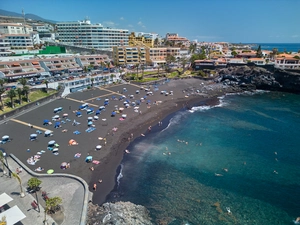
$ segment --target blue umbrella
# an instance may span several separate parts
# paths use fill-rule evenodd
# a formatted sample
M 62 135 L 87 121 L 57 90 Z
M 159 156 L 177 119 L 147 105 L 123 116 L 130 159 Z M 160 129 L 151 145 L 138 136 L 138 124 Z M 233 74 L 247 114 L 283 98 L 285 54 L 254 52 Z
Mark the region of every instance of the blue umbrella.
M 37 134 L 32 134 L 31 133 L 30 138 L 36 138 L 37 136 Z
M 100 110 L 97 110 L 96 113 L 96 115 L 99 115 L 101 113 Z
M 89 108 L 90 111 L 94 111 L 94 108 Z
M 116 115 L 116 112 L 114 110 L 111 115 L 114 116 Z
M 45 119 L 44 122 L 44 124 L 49 123 L 49 120 Z
M 85 108 L 86 107 L 82 105 L 78 108 L 81 109 Z
M 150 103 L 152 101 L 148 100 L 147 99 L 147 103 Z
M 142 97 L 145 99 L 148 97 L 146 96 Z
M 92 125 L 93 123 L 94 122 L 90 121 L 89 120 L 88 125 Z
M 48 145 L 54 145 L 55 144 L 55 140 L 52 140 L 48 142 Z
M 81 115 L 81 112 L 76 112 L 76 115 Z

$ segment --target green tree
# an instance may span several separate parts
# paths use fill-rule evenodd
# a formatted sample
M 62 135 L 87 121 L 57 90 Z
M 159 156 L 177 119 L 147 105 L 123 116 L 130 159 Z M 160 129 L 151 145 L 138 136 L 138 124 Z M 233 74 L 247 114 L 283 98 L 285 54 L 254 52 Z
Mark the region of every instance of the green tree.
M 197 48 L 197 44 L 195 42 L 193 45 L 192 43 L 189 47 L 189 50 L 191 54 L 194 54 Z
M 88 70 L 87 66 L 84 66 L 83 70 L 86 74 L 88 71 Z
M 29 101 L 28 94 L 29 96 L 30 88 L 28 86 L 24 86 L 23 89 L 23 95 L 25 95 L 27 102 Z
M 256 50 L 256 55 L 258 58 L 262 58 L 263 56 L 261 48 L 261 45 L 259 45 L 257 51 Z
M 0 79 L 0 87 L 4 87 L 4 85 L 6 82 L 6 80 L 4 79 Z
M 46 85 L 46 89 L 48 89 L 48 87 L 49 81 L 47 80 L 45 80 L 44 83 Z
M 4 87 L 0 87 L 0 98 L 1 106 L 1 110 L 5 109 L 4 108 L 2 97 L 2 94 L 4 94 L 6 90 L 5 89 Z
M 28 187 L 32 190 L 36 191 L 39 187 L 41 185 L 42 181 L 37 178 L 33 177 L 34 178 L 30 178 L 27 183 Z
M 16 91 L 17 94 L 19 99 L 19 104 L 21 105 L 22 104 L 22 100 L 23 90 L 21 88 L 17 88 Z
M 51 211 L 55 212 L 57 211 L 57 207 L 62 203 L 62 199 L 59 197 L 51 197 L 53 198 L 48 198 L 46 201 L 46 208 L 47 208 Z
M 166 61 L 168 65 L 175 62 L 176 60 L 176 59 L 173 55 L 169 55 L 166 57 Z
M 19 175 L 15 173 L 12 173 L 12 176 L 16 179 L 17 179 L 18 182 L 20 186 L 20 197 L 23 197 L 21 198 L 25 197 L 25 193 L 24 193 L 22 185 L 22 181 Z
M 20 84 L 23 86 L 23 89 L 24 87 L 27 83 L 27 79 L 26 79 L 23 77 L 19 79 Z
M 94 82 L 94 78 L 92 76 L 91 81 L 91 85 L 93 88 Z
M 142 64 L 141 67 L 142 72 L 141 79 L 141 81 L 144 77 L 145 64 Z
M 183 70 L 188 62 L 188 59 L 184 57 L 180 59 L 180 63 L 181 63 Z
M 9 97 L 11 102 L 11 107 L 14 108 L 14 104 L 13 100 L 16 96 L 16 93 L 14 89 L 10 89 L 7 93 L 7 97 Z
M 157 38 L 156 39 L 155 37 L 154 44 L 157 48 L 159 41 L 159 39 Z
M 237 52 L 236 51 L 232 51 L 231 54 L 232 55 L 235 57 L 237 54 Z

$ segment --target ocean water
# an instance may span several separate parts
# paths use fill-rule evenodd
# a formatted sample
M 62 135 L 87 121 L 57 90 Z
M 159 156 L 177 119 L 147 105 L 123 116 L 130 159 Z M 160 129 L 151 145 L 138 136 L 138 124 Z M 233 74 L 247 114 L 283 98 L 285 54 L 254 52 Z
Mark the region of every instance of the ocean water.
M 265 50 L 269 50 L 271 51 L 275 48 L 277 48 L 279 52 L 285 52 L 283 51 L 292 52 L 296 52 L 300 51 L 300 43 L 256 43 L 254 48 L 253 49 L 257 50 L 258 46 L 261 45 L 261 49 Z
M 125 155 L 124 159 L 116 176 L 118 181 L 114 191 L 108 196 L 108 201 L 130 201 L 148 208 L 155 224 L 161 224 L 180 225 L 185 224 L 194 225 L 199 224 L 203 225 L 234 224 L 248 225 L 294 224 L 293 220 L 300 215 L 300 169 L 299 165 L 300 153 L 300 95 L 272 92 L 259 92 L 252 94 L 227 95 L 221 98 L 218 105 L 211 107 L 206 106 L 193 108 L 192 111 L 180 111 L 165 119 L 161 127 L 154 127 L 152 131 L 134 142 L 128 149 L 130 153 Z

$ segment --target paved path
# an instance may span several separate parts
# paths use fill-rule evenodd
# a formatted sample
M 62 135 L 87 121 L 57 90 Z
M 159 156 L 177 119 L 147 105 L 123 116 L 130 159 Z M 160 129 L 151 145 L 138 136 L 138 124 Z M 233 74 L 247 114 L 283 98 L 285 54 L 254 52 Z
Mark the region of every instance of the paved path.
M 5 192 L 14 199 L 7 205 L 10 207 L 17 205 L 26 216 L 21 222 L 24 225 L 43 224 L 45 214 L 42 205 L 46 205 L 41 196 L 41 191 L 47 191 L 48 197 L 62 197 L 62 205 L 63 213 L 56 215 L 55 220 L 51 217 L 47 215 L 48 224 L 75 225 L 83 225 L 86 223 L 82 223 L 82 216 L 86 217 L 87 207 L 84 207 L 86 191 L 83 184 L 75 179 L 63 176 L 48 176 L 38 177 L 42 182 L 40 192 L 37 193 L 40 211 L 33 209 L 31 204 L 35 199 L 35 195 L 28 194 L 27 192 L 24 198 L 20 198 L 20 186 L 18 182 L 15 178 L 9 178 L 8 173 L 5 176 L 0 168 L 0 194 Z M 22 181 L 22 186 L 25 192 L 26 191 L 27 181 L 33 176 L 27 172 L 28 168 L 24 166 L 23 170 L 19 175 Z M 8 157 L 8 164 L 11 171 L 15 172 L 20 166 L 13 158 Z M 91 195 L 88 191 L 88 198 L 91 199 Z
M 30 126 L 29 125 L 29 123 L 19 120 L 15 119 L 14 120 L 13 118 L 9 120 L 15 122 L 22 124 L 26 126 Z M 30 125 L 34 126 L 33 127 L 33 128 L 38 129 L 44 131 L 48 130 L 50 129 L 46 129 L 42 127 L 41 127 L 31 124 Z

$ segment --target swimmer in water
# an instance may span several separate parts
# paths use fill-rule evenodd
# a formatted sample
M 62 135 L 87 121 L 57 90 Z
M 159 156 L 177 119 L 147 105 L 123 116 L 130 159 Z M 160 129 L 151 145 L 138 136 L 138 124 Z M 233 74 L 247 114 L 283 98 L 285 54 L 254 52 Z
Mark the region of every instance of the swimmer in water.
M 228 214 L 232 214 L 230 209 L 231 208 L 227 207 L 226 208 Z

